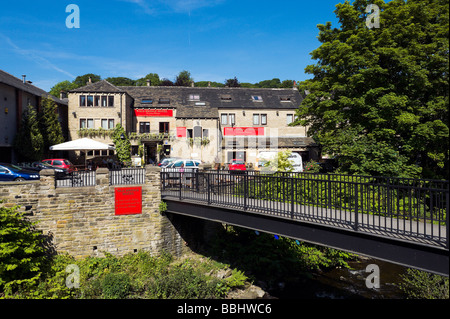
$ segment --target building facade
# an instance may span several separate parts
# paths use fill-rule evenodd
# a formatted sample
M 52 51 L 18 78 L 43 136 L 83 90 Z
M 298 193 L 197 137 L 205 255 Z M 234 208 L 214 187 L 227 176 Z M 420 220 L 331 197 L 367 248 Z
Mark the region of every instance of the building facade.
M 123 86 L 117 87 L 104 80 L 94 83 L 89 83 L 85 86 L 69 92 L 69 135 L 72 140 L 86 136 L 108 144 L 113 144 L 108 132 L 121 123 L 129 136 L 132 146 L 132 155 L 141 156 L 145 163 L 156 162 L 165 156 L 198 159 L 206 163 L 227 163 L 233 159 L 243 159 L 248 165 L 254 165 L 261 151 L 276 151 L 288 149 L 301 154 L 304 162 L 312 158 L 317 160 L 319 155 L 314 141 L 306 136 L 306 127 L 290 126 L 295 117 L 295 112 L 303 100 L 297 89 L 268 89 L 200 87 L 156 87 L 152 86 L 132 87 Z
M 67 118 L 68 103 L 66 99 L 54 97 L 43 90 L 33 85 L 32 82 L 26 80 L 25 74 L 20 79 L 0 69 L 0 162 L 15 163 L 19 160 L 13 146 L 14 139 L 20 127 L 22 118 L 23 111 L 27 108 L 28 105 L 32 105 L 38 112 L 40 109 L 41 101 L 43 97 L 50 97 L 57 105 L 58 116 L 63 132 L 64 136 L 67 140 L 68 134 L 67 128 L 68 124 L 68 116 Z

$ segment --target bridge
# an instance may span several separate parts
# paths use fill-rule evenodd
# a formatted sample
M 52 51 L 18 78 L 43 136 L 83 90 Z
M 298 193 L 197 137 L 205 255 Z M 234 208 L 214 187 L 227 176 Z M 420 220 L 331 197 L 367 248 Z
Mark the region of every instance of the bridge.
M 229 171 L 209 171 L 181 172 L 161 171 L 161 197 L 167 204 L 167 212 L 209 220 L 261 231 L 367 256 L 445 276 L 449 276 L 449 181 L 422 180 L 399 178 L 298 173 L 265 173 L 250 171 L 236 173 Z

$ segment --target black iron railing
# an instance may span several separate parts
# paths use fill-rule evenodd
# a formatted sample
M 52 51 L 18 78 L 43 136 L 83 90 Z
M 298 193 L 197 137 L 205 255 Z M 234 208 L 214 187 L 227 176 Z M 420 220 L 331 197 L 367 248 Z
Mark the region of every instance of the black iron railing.
M 138 184 L 145 184 L 145 168 L 123 168 L 121 169 L 115 169 L 109 171 L 110 185 L 117 185 Z
M 180 199 L 188 199 L 218 205 L 287 218 L 317 222 L 362 231 L 368 231 L 382 235 L 419 240 L 424 242 L 448 247 L 448 240 L 449 181 L 423 180 L 400 178 L 340 175 L 335 174 L 287 173 L 276 173 L 270 174 L 251 171 L 237 173 L 230 171 L 205 171 L 201 172 L 177 173 L 161 173 L 162 195 L 175 196 Z
M 55 173 L 55 185 L 57 188 L 64 187 L 79 187 L 96 186 L 96 171 L 74 171 L 68 174 L 62 173 Z

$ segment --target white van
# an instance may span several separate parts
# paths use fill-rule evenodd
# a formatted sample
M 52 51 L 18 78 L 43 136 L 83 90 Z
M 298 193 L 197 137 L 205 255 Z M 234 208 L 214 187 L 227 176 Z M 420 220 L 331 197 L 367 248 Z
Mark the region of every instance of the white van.
M 278 152 L 260 152 L 257 157 L 257 161 L 256 166 L 259 170 L 260 169 L 264 166 L 266 162 L 273 161 L 275 158 Z M 292 163 L 293 167 L 293 172 L 303 172 L 303 165 L 302 158 L 298 153 L 294 152 L 292 152 L 289 157 L 289 161 Z

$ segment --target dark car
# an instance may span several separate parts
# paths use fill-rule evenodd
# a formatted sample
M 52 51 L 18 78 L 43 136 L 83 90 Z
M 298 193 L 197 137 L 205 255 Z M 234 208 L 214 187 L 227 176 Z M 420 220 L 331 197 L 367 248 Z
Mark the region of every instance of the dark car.
M 28 170 L 12 164 L 2 163 L 0 163 L 0 181 L 16 181 L 35 180 L 39 180 L 40 176 L 38 172 L 30 170 Z
M 55 170 L 56 173 L 64 174 L 68 174 L 68 170 L 67 169 L 51 165 L 47 163 L 41 162 L 33 162 L 32 164 L 28 163 L 24 165 L 19 164 L 16 166 L 20 166 L 22 169 L 29 170 L 39 172 L 44 169 L 51 169 Z

